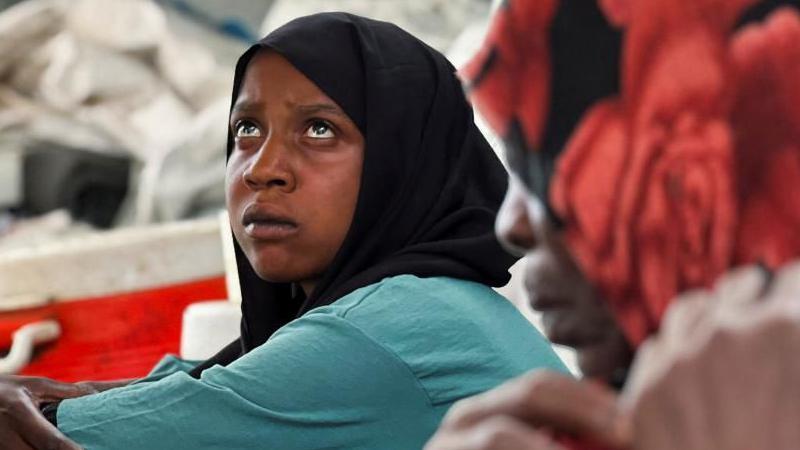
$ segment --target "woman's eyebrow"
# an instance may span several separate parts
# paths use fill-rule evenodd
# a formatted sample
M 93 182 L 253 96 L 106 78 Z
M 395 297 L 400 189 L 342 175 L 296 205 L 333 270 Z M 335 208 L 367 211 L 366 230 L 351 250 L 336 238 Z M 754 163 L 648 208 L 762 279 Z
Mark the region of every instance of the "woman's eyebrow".
M 338 106 L 331 104 L 321 103 L 316 104 L 298 105 L 297 109 L 303 113 L 310 114 L 324 112 L 346 117 L 346 115 Z
M 237 101 L 231 109 L 231 113 L 238 113 L 254 111 L 258 110 L 263 109 L 263 105 L 259 102 L 254 102 L 247 100 L 243 100 L 241 101 Z
M 295 108 L 302 113 L 309 114 L 324 112 L 346 117 L 348 116 L 337 106 L 333 104 L 322 103 L 298 105 Z M 253 111 L 264 110 L 264 105 L 260 102 L 254 102 L 247 100 L 243 100 L 235 103 L 231 110 L 231 113 L 245 113 Z

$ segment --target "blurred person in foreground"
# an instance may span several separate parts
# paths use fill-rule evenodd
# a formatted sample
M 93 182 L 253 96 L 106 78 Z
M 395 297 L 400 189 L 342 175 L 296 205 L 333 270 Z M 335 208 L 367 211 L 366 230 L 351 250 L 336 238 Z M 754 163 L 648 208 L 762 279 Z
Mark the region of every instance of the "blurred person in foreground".
M 477 107 L 505 141 L 513 179 L 497 221 L 498 234 L 508 247 L 528 255 L 526 286 L 532 306 L 542 312 L 546 332 L 553 341 L 575 347 L 585 382 L 550 373 L 531 373 L 490 392 L 455 405 L 426 450 L 484 449 L 609 448 L 675 449 L 796 448 L 800 443 L 800 368 L 794 356 L 800 344 L 800 269 L 787 265 L 800 255 L 800 10 L 796 1 L 717 0 L 650 0 L 546 1 L 508 0 L 501 5 L 483 49 L 465 69 L 466 87 Z M 633 351 L 638 350 L 635 364 L 629 369 Z M 620 396 L 608 385 L 624 388 Z

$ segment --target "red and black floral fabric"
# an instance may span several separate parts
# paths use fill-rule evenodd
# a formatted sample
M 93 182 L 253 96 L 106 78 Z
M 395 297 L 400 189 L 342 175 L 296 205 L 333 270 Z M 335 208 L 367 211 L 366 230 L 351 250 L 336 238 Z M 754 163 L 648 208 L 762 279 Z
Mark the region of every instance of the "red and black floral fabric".
M 511 168 L 545 201 L 581 267 L 606 298 L 630 341 L 636 345 L 656 329 L 669 302 L 680 291 L 709 286 L 729 267 L 757 262 L 773 268 L 800 256 L 800 102 L 800 8 L 797 1 L 720 0 L 508 0 L 500 7 L 482 51 L 462 70 L 472 101 L 506 143 Z

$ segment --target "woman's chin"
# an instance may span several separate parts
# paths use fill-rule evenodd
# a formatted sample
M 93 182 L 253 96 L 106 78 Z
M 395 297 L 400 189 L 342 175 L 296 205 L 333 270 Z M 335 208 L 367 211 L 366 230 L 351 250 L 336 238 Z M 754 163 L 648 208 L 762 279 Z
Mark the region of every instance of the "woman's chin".
M 297 281 L 303 279 L 303 269 L 297 266 L 297 256 L 294 257 L 282 249 L 273 249 L 260 248 L 258 249 L 244 249 L 248 260 L 251 266 L 260 279 L 270 282 L 281 283 Z
M 289 270 L 286 270 L 282 268 L 254 266 L 254 270 L 258 277 L 265 281 L 273 283 L 289 283 L 298 281 L 304 279 L 301 275 Z

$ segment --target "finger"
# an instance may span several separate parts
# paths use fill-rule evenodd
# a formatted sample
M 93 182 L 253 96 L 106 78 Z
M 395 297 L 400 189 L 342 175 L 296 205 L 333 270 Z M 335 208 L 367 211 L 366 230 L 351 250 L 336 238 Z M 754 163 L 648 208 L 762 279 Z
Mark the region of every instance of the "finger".
M 657 335 L 643 342 L 638 348 L 618 403 L 623 410 L 629 411 L 632 405 L 641 394 L 645 387 L 657 380 L 666 370 L 667 351 L 662 339 Z
M 714 300 L 713 296 L 710 292 L 702 290 L 695 290 L 684 293 L 675 299 L 671 304 L 664 315 L 659 332 L 659 338 L 664 351 L 669 351 L 676 347 L 681 348 L 687 339 L 701 333 L 709 318 L 708 312 Z
M 718 299 L 720 299 L 721 305 L 745 305 L 752 304 L 759 300 L 763 295 L 769 276 L 760 266 L 748 266 L 734 269 L 730 271 L 717 282 L 714 289 Z
M 42 403 L 55 401 L 63 399 L 79 397 L 96 393 L 97 392 L 92 385 L 83 383 L 64 383 L 46 378 L 36 377 L 10 377 L 8 378 L 16 384 L 25 387 L 29 392 L 33 400 L 38 406 Z
M 0 427 L 0 448 L 7 450 L 36 450 L 27 443 L 15 432 L 9 428 L 5 426 Z
M 800 302 L 800 263 L 793 263 L 782 268 L 775 276 L 767 292 L 767 296 L 768 300 L 778 300 L 796 302 Z
M 79 446 L 70 440 L 54 426 L 44 418 L 32 401 L 21 398 L 13 401 L 11 408 L 13 413 L 13 422 L 27 443 L 34 448 L 38 450 L 82 450 Z
M 522 419 L 536 426 L 545 426 L 577 437 L 588 438 L 601 444 L 613 447 L 627 447 L 631 438 L 631 431 L 627 418 L 623 416 L 617 406 L 617 395 L 603 384 L 576 380 L 568 377 L 560 377 L 541 377 L 529 392 Z
M 457 406 L 445 421 L 447 426 L 454 428 L 465 428 L 487 419 L 492 416 L 506 416 L 515 418 L 536 427 L 544 426 L 578 436 L 590 437 L 601 443 L 613 446 L 622 446 L 627 444 L 630 435 L 626 422 L 618 413 L 615 403 L 616 399 L 614 394 L 606 388 L 591 383 L 578 381 L 566 375 L 545 371 L 538 371 L 519 378 L 495 390 Z
M 107 390 L 126 386 L 132 383 L 137 380 L 134 377 L 129 379 L 123 379 L 112 381 L 94 381 L 80 382 L 75 384 L 82 386 L 93 393 L 103 392 Z
M 526 407 L 525 403 L 530 395 L 528 391 L 532 388 L 531 384 L 540 375 L 538 371 L 517 378 L 485 393 L 460 401 L 453 406 L 443 420 L 443 426 L 454 429 L 471 427 L 492 417 L 501 415 L 517 417 L 523 414 Z
M 524 422 L 508 416 L 497 416 L 483 423 L 474 429 L 472 435 L 472 441 L 477 443 L 476 449 L 507 450 L 517 449 L 522 450 L 567 450 L 545 434 L 536 430 Z
M 506 416 L 494 416 L 465 430 L 438 433 L 426 446 L 424 450 L 567 450 L 547 435 L 514 418 Z
M 702 290 L 687 291 L 678 297 L 667 309 L 658 334 L 652 336 L 639 346 L 631 366 L 622 397 L 623 404 L 626 405 L 638 396 L 642 388 L 662 376 L 667 369 L 668 363 L 672 359 L 668 356 L 685 348 L 687 342 L 697 340 L 699 335 L 707 328 L 709 304 L 713 299 L 710 292 Z

